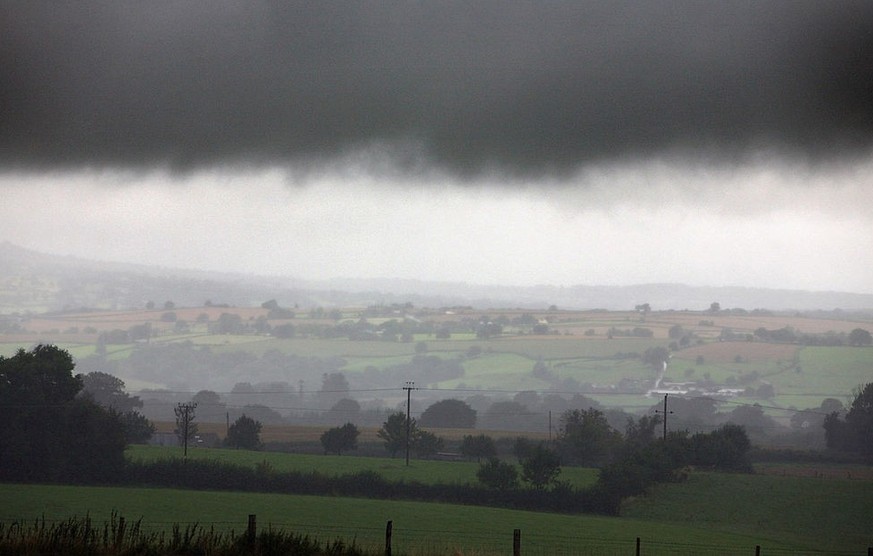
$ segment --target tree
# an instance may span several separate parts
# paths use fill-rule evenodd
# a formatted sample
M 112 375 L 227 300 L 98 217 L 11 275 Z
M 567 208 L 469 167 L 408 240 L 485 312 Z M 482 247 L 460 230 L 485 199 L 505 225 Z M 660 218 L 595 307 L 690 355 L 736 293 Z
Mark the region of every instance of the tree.
M 460 453 L 468 458 L 476 458 L 477 462 L 481 462 L 481 458 L 492 458 L 496 456 L 496 446 L 494 440 L 489 436 L 482 434 L 476 436 L 470 435 L 465 435 L 462 440 L 460 447 Z
M 402 412 L 395 412 L 389 416 L 377 433 L 377 436 L 384 441 L 385 448 L 390 453 L 392 458 L 396 457 L 397 453 L 405 448 L 407 440 L 407 421 L 406 414 Z M 409 433 L 410 439 L 410 444 L 414 442 L 418 434 L 418 428 L 415 419 L 410 419 Z
M 464 402 L 456 399 L 448 399 L 439 401 L 429 406 L 422 414 L 419 420 L 421 426 L 441 428 L 474 428 L 476 423 L 476 411 Z
M 229 427 L 227 436 L 224 443 L 228 446 L 239 449 L 257 450 L 261 448 L 260 433 L 262 429 L 262 423 L 243 414 Z
M 326 454 L 333 453 L 339 456 L 344 451 L 348 451 L 357 449 L 357 439 L 359 432 L 356 426 L 351 423 L 347 423 L 340 427 L 335 427 L 326 431 L 321 435 L 320 440 Z
M 423 430 L 419 430 L 414 442 L 412 444 L 412 448 L 419 458 L 426 458 L 431 457 L 438 453 L 443 448 L 444 442 L 442 438 L 431 432 Z
M 125 383 L 120 379 L 110 374 L 98 371 L 83 375 L 83 388 L 80 392 L 79 396 L 93 401 L 102 407 L 116 411 L 123 427 L 126 443 L 145 443 L 151 438 L 155 431 L 155 427 L 147 418 L 136 411 L 137 408 L 141 408 L 143 404 L 139 397 L 128 395 L 125 391 Z
M 343 398 L 348 398 L 348 393 L 350 388 L 349 383 L 344 374 L 340 372 L 333 372 L 322 374 L 322 384 L 318 395 L 324 406 L 331 407 Z
M 873 344 L 873 337 L 869 331 L 861 328 L 855 328 L 850 332 L 848 342 L 850 346 L 864 346 Z
M 125 412 L 119 415 L 123 426 L 126 442 L 132 444 L 144 444 L 148 442 L 154 434 L 156 430 L 155 425 L 143 415 L 135 411 Z
M 522 461 L 522 479 L 530 484 L 537 489 L 543 489 L 547 486 L 555 482 L 561 471 L 560 464 L 560 459 L 557 453 L 547 448 L 541 442 L 527 458 Z
M 561 418 L 561 428 L 558 435 L 557 442 L 562 455 L 569 461 L 582 465 L 596 466 L 604 464 L 611 460 L 614 451 L 621 444 L 621 434 L 610 426 L 603 412 L 592 408 L 586 410 L 576 410 L 565 412 Z
M 355 420 L 359 415 L 361 411 L 361 407 L 359 402 L 350 398 L 344 398 L 340 400 L 330 408 L 328 417 L 331 423 L 341 423 Z
M 657 415 L 651 416 L 645 415 L 636 420 L 630 417 L 628 418 L 625 430 L 624 447 L 625 451 L 638 450 L 652 443 L 655 439 L 655 427 L 662 422 L 661 417 Z
M 743 427 L 732 423 L 728 423 L 708 434 L 696 434 L 691 439 L 691 447 L 693 454 L 692 464 L 699 466 L 707 466 L 722 470 L 750 472 L 752 468 L 748 456 L 748 452 L 751 447 L 751 443 Z
M 480 483 L 489 488 L 500 490 L 510 490 L 518 487 L 518 473 L 514 465 L 502 461 L 496 457 L 490 457 L 485 463 L 481 465 L 477 472 L 477 477 Z
M 125 435 L 118 413 L 103 408 L 86 398 L 77 398 L 83 383 L 81 375 L 73 375 L 75 366 L 69 353 L 52 345 L 39 345 L 28 351 L 21 349 L 9 358 L 0 356 L 0 481 L 8 481 L 105 480 L 121 472 L 124 464 Z
M 210 333 L 222 335 L 223 334 L 242 334 L 245 330 L 245 326 L 240 315 L 232 313 L 222 313 L 214 324 L 210 326 Z
M 827 446 L 833 449 L 861 454 L 868 458 L 873 457 L 873 381 L 856 390 L 854 399 L 845 416 L 845 420 L 841 419 L 839 412 L 833 412 L 826 418 L 824 423 Z
M 98 371 L 89 373 L 82 376 L 82 388 L 80 395 L 88 397 L 100 406 L 113 409 L 120 413 L 126 413 L 142 407 L 143 403 L 138 397 L 128 395 L 125 391 L 125 383 L 120 379 L 110 374 Z
M 179 444 L 186 447 L 192 443 L 198 432 L 197 425 L 194 421 L 195 417 L 196 402 L 191 402 L 187 403 L 179 403 L 174 409 L 176 427 L 174 431 L 179 440 Z
M 664 369 L 664 366 L 669 359 L 670 356 L 669 351 L 666 347 L 660 346 L 652 347 L 646 349 L 642 356 L 642 362 L 651 366 L 654 370 L 659 372 Z
M 272 327 L 271 332 L 274 337 L 285 339 L 292 338 L 295 336 L 295 328 L 293 324 L 289 323 L 284 323 Z

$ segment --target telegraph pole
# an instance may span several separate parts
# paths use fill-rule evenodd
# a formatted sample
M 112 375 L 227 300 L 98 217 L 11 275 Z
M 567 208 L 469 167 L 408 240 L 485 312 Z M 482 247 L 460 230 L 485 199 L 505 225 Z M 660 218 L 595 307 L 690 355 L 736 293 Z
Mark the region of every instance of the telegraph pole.
M 663 411 L 655 410 L 656 413 L 663 413 L 663 434 L 662 438 L 666 441 L 667 431 L 667 415 L 668 413 L 672 414 L 674 412 L 667 410 L 667 400 L 668 394 L 665 393 L 664 398 L 664 402 Z
M 411 392 L 414 388 L 414 382 L 407 381 L 403 389 L 407 391 L 407 401 L 406 424 L 406 466 L 409 467 L 410 440 L 411 418 L 410 410 L 411 408 Z
M 180 425 L 184 449 L 183 450 L 184 459 L 187 459 L 187 455 L 189 432 L 189 426 L 194 417 L 194 411 L 197 406 L 197 402 L 191 402 L 189 403 L 182 403 L 178 404 L 174 411 L 176 415 L 177 423 L 177 427 Z

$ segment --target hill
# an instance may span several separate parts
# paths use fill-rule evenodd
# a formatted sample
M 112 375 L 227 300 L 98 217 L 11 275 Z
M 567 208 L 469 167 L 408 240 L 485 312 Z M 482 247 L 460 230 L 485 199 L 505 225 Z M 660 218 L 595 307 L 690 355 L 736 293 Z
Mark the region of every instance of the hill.
M 511 307 L 542 310 L 550 306 L 577 310 L 590 309 L 627 310 L 646 302 L 655 310 L 702 310 L 717 302 L 724 308 L 734 308 L 803 311 L 825 310 L 864 311 L 873 310 L 873 295 L 844 292 L 782 290 L 738 287 L 701 287 L 678 284 L 648 284 L 628 286 L 575 285 L 571 286 L 544 285 L 528 287 L 504 285 L 491 285 L 394 279 L 342 279 L 311 281 L 291 277 L 225 273 L 79 259 L 36 252 L 3 241 L 0 245 L 0 314 L 52 312 L 87 309 L 117 310 L 143 307 L 150 301 L 160 305 L 170 300 L 177 306 L 193 307 L 208 304 L 251 307 L 273 298 L 286 307 L 360 307 L 409 303 L 427 307 L 471 306 L 482 309 Z

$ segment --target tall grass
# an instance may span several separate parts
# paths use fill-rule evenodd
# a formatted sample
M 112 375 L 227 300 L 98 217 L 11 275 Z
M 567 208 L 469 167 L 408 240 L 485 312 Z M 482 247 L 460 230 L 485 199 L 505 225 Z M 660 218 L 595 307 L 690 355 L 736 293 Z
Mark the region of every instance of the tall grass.
M 110 519 L 101 525 L 95 524 L 90 517 L 75 517 L 59 522 L 49 522 L 44 517 L 29 523 L 20 522 L 0 523 L 0 554 L 62 554 L 66 556 L 148 556 L 200 554 L 216 556 L 239 556 L 257 554 L 262 556 L 291 554 L 303 556 L 364 556 L 368 554 L 354 545 L 337 540 L 323 544 L 309 536 L 271 529 L 250 535 L 247 530 L 241 534 L 202 528 L 195 524 L 186 526 L 174 525 L 170 531 L 146 532 L 141 527 L 141 520 L 129 522 L 114 512 Z

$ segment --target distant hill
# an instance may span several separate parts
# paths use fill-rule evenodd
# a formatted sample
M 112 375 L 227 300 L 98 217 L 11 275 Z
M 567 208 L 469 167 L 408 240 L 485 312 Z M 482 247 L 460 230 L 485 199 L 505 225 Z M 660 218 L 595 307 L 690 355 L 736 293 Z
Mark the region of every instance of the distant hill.
M 296 278 L 213 272 L 91 260 L 44 254 L 2 241 L 0 245 L 0 314 L 49 312 L 82 309 L 123 309 L 141 307 L 150 301 L 159 306 L 170 300 L 178 307 L 211 304 L 237 306 L 257 306 L 269 299 L 275 299 L 284 307 L 367 306 L 377 304 L 409 303 L 421 307 L 472 306 L 476 308 L 515 308 L 544 309 L 552 305 L 565 309 L 593 309 L 626 310 L 647 302 L 653 310 L 705 310 L 715 301 L 723 308 L 811 311 L 840 309 L 846 311 L 873 310 L 873 295 L 843 292 L 782 290 L 738 287 L 697 287 L 678 284 L 648 284 L 629 286 L 506 286 L 396 279 L 341 279 L 310 281 Z

